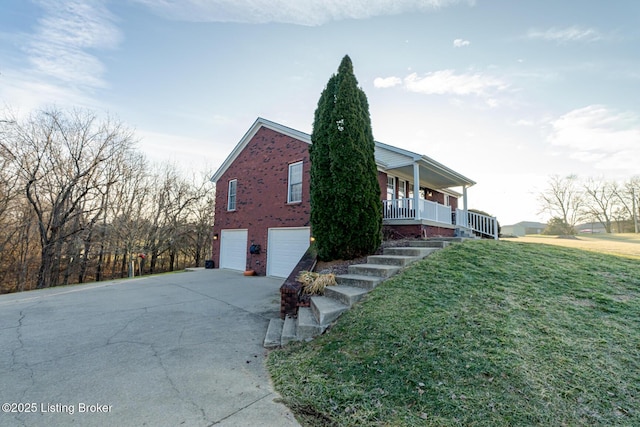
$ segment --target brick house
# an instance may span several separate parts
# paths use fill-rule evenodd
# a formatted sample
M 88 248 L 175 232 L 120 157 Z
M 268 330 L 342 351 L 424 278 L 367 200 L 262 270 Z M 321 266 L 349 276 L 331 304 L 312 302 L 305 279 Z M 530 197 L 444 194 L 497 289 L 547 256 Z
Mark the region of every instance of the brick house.
M 287 277 L 309 245 L 311 235 L 309 185 L 310 168 L 309 153 L 310 135 L 259 117 L 236 146 L 210 180 L 216 184 L 213 260 L 216 266 L 242 271 L 250 269 L 261 275 Z M 426 156 L 377 142 L 375 151 L 385 232 L 392 237 L 451 236 L 482 221 L 470 217 L 465 204 L 467 188 L 476 183 Z M 453 191 L 451 187 L 462 187 L 463 194 Z M 463 206 L 458 210 L 460 200 Z

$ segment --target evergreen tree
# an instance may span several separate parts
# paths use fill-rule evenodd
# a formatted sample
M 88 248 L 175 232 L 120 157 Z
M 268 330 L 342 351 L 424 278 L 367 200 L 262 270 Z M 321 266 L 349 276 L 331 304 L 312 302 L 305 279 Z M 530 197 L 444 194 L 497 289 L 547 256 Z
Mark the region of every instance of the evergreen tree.
M 329 147 L 329 141 L 332 106 L 334 98 L 337 76 L 333 75 L 321 95 L 315 113 L 312 137 L 312 143 L 310 147 L 310 159 L 311 163 L 310 176 L 311 183 L 310 188 L 311 212 L 310 219 L 313 229 L 313 233 L 316 239 L 316 245 L 320 250 L 319 255 L 321 259 L 327 259 L 329 255 L 327 249 L 330 244 L 329 239 L 331 235 L 331 225 L 334 217 L 330 208 L 333 203 L 333 180 L 331 174 L 331 165 Z
M 375 146 L 371 126 L 367 97 L 359 87 L 350 58 L 345 55 L 336 74 L 331 77 L 321 95 L 315 114 L 310 151 L 311 167 L 311 223 L 316 242 L 319 258 L 324 260 L 339 259 L 350 259 L 374 252 L 381 243 L 382 213 L 380 191 L 374 154 Z

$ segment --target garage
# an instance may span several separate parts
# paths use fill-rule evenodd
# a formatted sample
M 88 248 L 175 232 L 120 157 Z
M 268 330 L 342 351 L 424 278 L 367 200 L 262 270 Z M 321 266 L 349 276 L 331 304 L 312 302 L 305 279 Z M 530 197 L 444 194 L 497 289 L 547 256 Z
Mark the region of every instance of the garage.
M 286 278 L 291 272 L 309 247 L 310 243 L 310 227 L 303 227 L 297 228 L 289 227 L 287 228 L 269 228 L 268 233 L 267 270 L 267 275 L 272 276 Z
M 236 230 L 221 230 L 220 255 L 220 268 L 224 268 L 242 271 L 246 270 L 247 249 L 248 233 L 246 229 L 238 229 Z

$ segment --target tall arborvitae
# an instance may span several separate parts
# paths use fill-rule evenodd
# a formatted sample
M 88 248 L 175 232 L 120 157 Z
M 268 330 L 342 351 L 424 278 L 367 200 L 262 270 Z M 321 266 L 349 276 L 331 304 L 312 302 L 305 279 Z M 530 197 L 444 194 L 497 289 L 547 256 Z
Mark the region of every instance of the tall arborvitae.
M 381 243 L 382 213 L 380 191 L 374 154 L 375 148 L 366 95 L 358 86 L 350 58 L 345 55 L 336 74 L 331 77 L 319 100 L 314 122 L 310 152 L 311 166 L 311 223 L 316 242 L 319 258 L 324 260 L 339 259 L 350 259 L 374 252 Z
M 310 159 L 311 163 L 310 176 L 311 223 L 313 228 L 313 233 L 318 242 L 317 247 L 321 249 L 320 256 L 322 260 L 327 258 L 327 246 L 320 243 L 328 242 L 331 235 L 331 225 L 334 218 L 330 208 L 333 202 L 333 197 L 332 193 L 334 189 L 332 183 L 330 154 L 329 149 L 329 141 L 332 106 L 334 101 L 335 88 L 337 77 L 333 75 L 321 95 L 315 113 L 312 137 L 312 143 L 310 147 Z

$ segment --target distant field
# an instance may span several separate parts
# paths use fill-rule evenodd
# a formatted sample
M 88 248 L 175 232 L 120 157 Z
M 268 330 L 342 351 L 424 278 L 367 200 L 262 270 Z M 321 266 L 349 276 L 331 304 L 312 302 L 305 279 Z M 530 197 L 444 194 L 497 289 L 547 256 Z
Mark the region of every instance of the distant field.
M 615 234 L 603 234 L 579 234 L 574 239 L 558 238 L 557 236 L 535 235 L 528 235 L 524 237 L 514 238 L 505 238 L 505 240 L 527 243 L 539 243 L 581 249 L 596 252 L 616 255 L 640 259 L 640 234 L 629 233 Z

